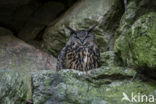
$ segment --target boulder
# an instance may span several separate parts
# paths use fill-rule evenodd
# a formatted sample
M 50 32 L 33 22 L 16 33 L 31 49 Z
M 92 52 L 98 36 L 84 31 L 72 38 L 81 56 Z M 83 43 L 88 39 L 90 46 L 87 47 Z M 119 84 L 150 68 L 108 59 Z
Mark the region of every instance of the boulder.
M 105 66 L 101 67 L 101 68 L 89 71 L 88 73 L 69 69 L 62 70 L 56 73 L 57 72 L 49 71 L 40 71 L 32 75 L 33 97 L 34 104 L 132 104 L 132 103 L 125 100 L 126 101 L 121 101 L 123 97 L 123 92 L 127 94 L 129 96 L 133 91 L 134 95 L 139 93 L 144 94 L 154 94 L 155 89 L 156 87 L 148 82 L 143 82 L 137 79 L 133 80 L 133 78 L 136 74 L 135 70 L 129 69 L 131 68 L 115 67 L 103 67 Z
M 12 71 L 14 70 L 4 70 L 0 68 L 0 97 L 1 101 L 0 99 L 0 104 L 25 104 L 27 98 L 27 94 L 28 88 L 26 85 L 26 84 L 23 80 L 23 76 L 22 76 L 17 72 Z
M 116 52 L 122 60 L 125 65 L 139 67 L 139 68 L 146 67 L 154 69 L 156 68 L 156 28 L 156 12 L 151 12 L 153 13 L 148 13 L 138 18 L 131 26 L 124 29 L 122 24 L 120 28 L 120 29 L 122 28 L 121 34 L 117 39 L 115 43 L 115 50 Z
M 47 0 L 46 1 L 42 0 L 13 0 L 15 1 L 9 0 L 1 0 L 0 7 L 0 22 L 1 26 L 8 28 L 14 32 L 15 33 L 22 39 L 25 40 L 29 40 L 33 39 L 44 30 L 45 26 L 46 26 L 51 22 L 57 18 L 55 17 L 57 17 L 66 10 L 65 5 L 68 5 L 62 2 L 64 1 L 51 1 Z M 70 1 L 65 1 L 66 2 L 68 3 Z
M 27 19 L 28 21 L 35 10 L 36 9 L 40 6 L 40 2 L 39 4 L 38 0 L 13 0 L 15 1 L 9 0 L 1 0 L 0 7 L 0 22 L 1 26 L 2 26 L 6 27 L 10 29 L 16 33 L 18 33 L 20 29 L 22 29 L 24 25 L 27 21 Z
M 50 22 L 55 20 L 57 16 L 65 10 L 65 5 L 62 3 L 60 2 L 50 1 L 45 3 L 37 9 L 32 15 L 31 17 L 23 27 L 18 34 L 18 37 L 22 39 L 22 40 L 29 41 L 35 39 L 37 36 L 38 35 L 44 30 L 45 26 L 47 26 L 49 23 Z
M 31 82 L 30 84 L 31 74 L 33 72 L 35 72 L 39 70 L 54 70 L 56 69 L 56 65 L 57 61 L 54 57 L 47 53 L 35 48 L 34 47 L 29 45 L 22 41 L 23 40 L 18 39 L 11 34 L 13 33 L 8 30 L 3 28 L 0 28 L 0 69 L 10 69 L 19 72 L 20 74 L 24 79 L 24 80 L 27 84 L 27 86 L 29 86 L 28 98 L 32 97 L 31 96 Z
M 42 4 L 38 1 L 40 0 L 29 0 L 31 1 L 27 4 L 20 6 L 15 9 L 15 11 L 13 11 L 12 15 L 8 18 L 10 18 L 10 21 L 4 21 L 4 26 L 5 24 L 7 28 L 8 27 L 16 33 L 17 36 L 19 32 L 24 28 L 27 23 L 27 22 L 31 20 L 32 16 L 33 15 L 35 11 L 37 11 L 40 6 L 42 6 Z
M 100 49 L 103 53 L 103 51 L 113 47 L 110 45 L 113 38 L 113 31 L 116 27 L 117 25 L 117 21 L 122 13 L 121 11 L 122 11 L 121 1 L 119 0 L 97 0 L 99 1 L 91 0 L 82 0 L 80 1 L 79 1 L 72 7 L 59 19 L 58 20 L 54 26 L 52 22 L 50 25 L 49 25 L 44 33 L 43 38 L 45 46 L 53 55 L 57 56 L 60 51 L 64 46 L 70 35 L 70 31 L 65 27 L 69 26 L 75 29 L 76 30 L 87 29 L 96 24 L 98 25 L 96 29 L 95 28 L 94 33 L 96 36 L 97 42 Z
M 0 28 L 0 36 L 13 36 L 13 33 L 9 30 L 5 28 L 1 27 Z

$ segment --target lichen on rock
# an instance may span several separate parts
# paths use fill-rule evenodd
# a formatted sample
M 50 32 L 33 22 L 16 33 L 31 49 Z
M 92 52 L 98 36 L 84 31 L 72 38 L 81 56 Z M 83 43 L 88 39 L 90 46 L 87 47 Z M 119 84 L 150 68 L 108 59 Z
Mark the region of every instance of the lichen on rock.
M 56 68 L 56 62 L 57 62 L 55 58 L 49 54 L 42 51 L 38 49 L 37 49 L 21 40 L 15 37 L 11 31 L 7 29 L 3 28 L 0 27 L 0 71 L 2 70 L 9 69 L 13 71 L 17 71 L 21 75 L 24 80 L 25 83 L 28 88 L 27 94 L 27 98 L 30 99 L 31 97 L 32 92 L 31 91 L 31 73 L 40 70 L 46 70 L 51 69 L 55 70 Z M 3 82 L 0 83 L 1 84 L 3 84 Z M 4 104 L 3 102 L 2 104 Z
M 116 64 L 115 59 L 116 61 L 116 57 L 114 51 L 107 51 L 100 54 L 101 59 L 100 57 L 101 66 L 115 66 Z
M 61 70 L 60 72 L 44 71 L 40 71 L 32 75 L 33 91 L 33 98 L 34 104 L 49 104 L 53 103 L 58 104 L 131 104 L 131 102 L 124 101 L 126 102 L 121 103 L 121 100 L 123 96 L 123 92 L 124 92 L 128 95 L 129 95 L 133 92 L 135 94 L 139 93 L 144 94 L 148 93 L 149 94 L 154 94 L 155 87 L 154 86 L 147 82 L 142 82 L 141 80 L 137 79 L 136 78 L 133 82 L 133 78 L 136 74 L 136 71 L 129 68 L 117 67 L 101 67 L 101 68 L 89 71 L 88 73 L 69 69 L 71 70 L 65 69 L 67 70 Z M 139 104 L 143 104 L 141 103 L 136 103 Z
M 144 67 L 155 68 L 156 66 L 156 28 L 156 13 L 154 12 L 152 12 L 144 15 L 138 18 L 135 22 L 131 27 L 125 29 L 129 29 L 126 31 L 122 31 L 123 33 L 117 39 L 115 45 L 115 51 L 120 54 L 123 62 L 129 66 Z
M 25 104 L 27 98 L 27 94 L 28 88 L 26 85 L 26 84 L 23 80 L 22 76 L 17 72 L 15 72 L 11 70 L 4 70 L 0 69 L 0 97 L 1 101 L 0 99 L 0 104 Z

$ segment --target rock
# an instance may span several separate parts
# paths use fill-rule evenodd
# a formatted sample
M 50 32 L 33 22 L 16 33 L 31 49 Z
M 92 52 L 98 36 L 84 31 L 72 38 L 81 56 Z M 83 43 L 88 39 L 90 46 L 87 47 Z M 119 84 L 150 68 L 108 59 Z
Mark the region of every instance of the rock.
M 15 72 L 11 70 L 2 70 L 0 67 L 0 97 L 1 101 L 0 99 L 0 104 L 25 104 L 26 99 L 27 95 L 27 91 L 28 89 L 26 85 L 23 80 L 23 77 L 18 74 L 20 73 L 16 72 Z
M 32 16 L 33 15 L 35 11 L 37 11 L 40 6 L 42 6 L 42 4 L 38 1 L 40 0 L 31 0 L 27 5 L 23 5 L 17 8 L 16 9 L 10 17 L 12 21 L 6 22 L 5 21 L 5 25 L 6 23 L 10 23 L 6 26 L 9 27 L 10 27 L 10 29 L 14 30 L 14 31 L 16 34 L 17 36 L 19 32 L 24 28 L 27 23 L 27 22 L 31 20 Z
M 35 9 L 40 5 L 38 1 L 37 3 L 37 0 L 13 0 L 15 1 L 9 0 L 1 0 L 0 7 L 0 20 L 1 26 L 3 26 L 10 29 L 17 34 L 18 33 L 20 29 L 22 29 L 27 20 L 29 20 L 31 15 L 32 15 Z M 33 2 L 31 1 L 35 1 L 35 3 Z
M 94 30 L 94 34 L 96 34 L 97 41 L 101 51 L 107 50 L 107 48 L 111 48 L 108 46 L 112 43 L 110 42 L 113 37 L 113 29 L 115 29 L 117 24 L 117 21 L 122 13 L 120 11 L 122 8 L 120 2 L 122 1 L 118 0 L 97 0 L 99 1 L 91 0 L 83 0 L 78 2 L 65 13 L 66 14 L 62 16 L 55 25 L 51 24 L 48 27 L 44 33 L 43 37 L 44 41 L 44 43 L 47 49 L 52 52 L 53 55 L 57 56 L 60 51 L 65 45 L 66 42 L 70 35 L 70 31 L 65 27 L 68 26 L 69 26 L 77 30 L 86 29 L 87 29 L 96 24 L 98 24 L 97 28 Z
M 100 53 L 100 57 L 101 65 L 104 66 L 114 66 L 116 64 L 115 59 L 115 55 L 114 51 L 105 51 L 107 52 Z
M 0 36 L 4 36 L 7 35 L 8 37 L 8 35 L 12 36 L 14 34 L 9 30 L 5 28 L 1 27 L 0 28 Z
M 156 1 L 154 0 L 127 0 L 128 2 L 127 9 L 123 15 L 120 21 L 120 28 L 118 32 L 122 31 L 126 31 L 126 28 L 132 27 L 131 26 L 136 20 L 138 18 L 143 15 L 148 13 L 151 12 L 155 11 L 156 13 Z M 122 34 L 123 33 L 119 33 L 118 35 Z
M 26 0 L 20 1 L 22 0 L 17 0 L 11 1 L 13 0 L 6 0 L 8 1 L 4 0 L 1 0 L 1 4 L 6 6 L 7 5 L 11 5 L 18 6 L 27 4 L 31 1 L 30 0 Z
M 28 21 L 18 34 L 18 38 L 19 37 L 24 40 L 27 41 L 35 39 L 36 37 L 45 27 L 46 26 L 50 23 L 48 22 L 54 21 L 59 14 L 65 10 L 65 6 L 62 3 L 53 1 L 48 1 L 50 2 L 46 2 L 45 4 L 42 4 L 44 5 L 38 8 L 40 9 L 36 9 L 38 10 L 34 12 L 36 13 L 33 13 L 33 15 L 29 21 L 28 19 Z
M 77 0 L 66 0 L 65 4 L 67 7 L 68 8 L 72 6 Z
M 156 68 L 156 31 L 156 12 L 151 12 L 153 13 L 148 13 L 138 18 L 131 26 L 124 29 L 122 24 L 120 28 L 121 29 L 122 27 L 121 35 L 117 39 L 115 45 L 115 50 L 117 53 L 121 58 L 124 64 L 129 66 L 133 66 L 141 68 L 145 67 L 152 68 L 152 69 Z
M 156 87 L 147 82 L 143 82 L 139 80 L 135 79 L 134 81 L 132 80 L 133 76 L 135 76 L 136 72 L 134 70 L 126 68 L 118 67 L 103 67 L 98 69 L 92 70 L 87 73 L 69 69 L 71 70 L 65 69 L 67 70 L 61 70 L 61 71 L 57 73 L 52 71 L 40 71 L 32 75 L 33 94 L 33 98 L 34 104 L 86 104 L 133 104 L 130 102 L 126 102 L 126 101 L 122 103 L 121 100 L 123 97 L 123 92 L 124 92 L 128 95 L 129 95 L 133 92 L 135 94 L 141 93 L 142 94 L 154 94 L 154 91 Z
M 29 87 L 29 90 L 31 90 L 30 81 L 31 73 L 36 71 L 45 69 L 48 70 L 54 70 L 56 69 L 56 65 L 57 61 L 54 57 L 47 53 L 33 47 L 27 44 L 21 40 L 14 37 L 10 31 L 2 28 L 0 28 L 0 69 L 9 69 L 14 70 L 20 73 L 23 77 Z M 28 92 L 28 98 L 32 97 L 31 96 L 31 92 L 32 91 Z
M 7 0 L 1 0 L 0 7 L 0 22 L 1 26 L 8 28 L 18 35 L 20 38 L 25 40 L 25 39 L 29 40 L 29 38 L 32 39 L 34 39 L 36 35 L 37 35 L 43 31 L 45 26 L 54 20 L 58 16 L 62 13 L 63 13 L 65 9 L 65 5 L 64 5 L 62 0 L 61 2 L 54 0 L 56 1 L 52 1 L 34 0 L 13 0 L 15 1 Z

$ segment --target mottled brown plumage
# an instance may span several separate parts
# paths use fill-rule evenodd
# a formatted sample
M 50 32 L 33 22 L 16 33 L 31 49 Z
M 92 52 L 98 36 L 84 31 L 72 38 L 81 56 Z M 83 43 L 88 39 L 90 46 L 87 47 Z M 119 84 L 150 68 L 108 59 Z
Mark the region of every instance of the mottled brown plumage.
M 74 69 L 78 70 L 85 71 L 95 68 L 99 67 L 99 65 L 100 55 L 99 50 L 96 44 L 95 34 L 94 36 L 91 32 L 95 27 L 94 25 L 93 27 L 88 30 L 84 30 L 76 31 L 69 27 L 68 26 L 69 30 L 73 33 L 70 38 L 66 45 L 61 51 L 58 57 L 57 69 Z

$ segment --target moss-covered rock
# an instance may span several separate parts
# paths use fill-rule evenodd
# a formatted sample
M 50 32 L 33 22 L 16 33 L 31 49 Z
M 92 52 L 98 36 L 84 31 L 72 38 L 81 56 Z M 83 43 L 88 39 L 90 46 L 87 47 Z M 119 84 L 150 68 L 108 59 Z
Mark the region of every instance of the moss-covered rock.
M 25 104 L 27 98 L 27 94 L 28 88 L 25 83 L 24 83 L 22 75 L 21 77 L 18 72 L 15 72 L 11 70 L 2 70 L 1 68 L 0 73 L 0 104 Z
M 68 26 L 69 26 L 75 29 L 76 30 L 87 29 L 96 24 L 98 24 L 97 28 L 94 30 L 94 34 L 95 34 L 97 39 L 98 45 L 101 51 L 104 51 L 106 47 L 108 47 L 109 44 L 113 34 L 113 30 L 116 26 L 117 18 L 115 17 L 119 17 L 120 19 L 120 15 L 123 14 L 120 12 L 121 8 L 121 1 L 119 0 L 97 0 L 99 1 L 91 0 L 81 0 L 83 1 L 79 1 L 72 7 L 59 19 L 55 25 L 51 24 L 49 26 L 46 30 L 43 36 L 44 42 L 45 45 L 48 50 L 53 53 L 53 55 L 57 56 L 60 51 L 65 45 L 66 42 L 70 35 L 70 31 L 65 27 Z
M 148 95 L 152 94 L 154 95 L 155 86 L 148 82 L 143 82 L 139 80 L 135 79 L 134 81 L 132 80 L 136 73 L 134 70 L 126 68 L 118 67 L 102 67 L 102 68 L 89 71 L 88 73 L 74 70 L 61 70 L 61 71 L 57 73 L 50 71 L 41 71 L 33 74 L 32 78 L 33 88 L 33 98 L 34 104 L 49 104 L 53 103 L 58 104 L 131 104 L 133 102 L 123 101 L 120 100 L 123 98 L 123 92 L 130 96 L 133 91 L 134 95 L 139 93 L 142 94 L 148 94 Z M 135 103 L 135 102 L 132 104 L 139 104 L 143 104 L 142 102 L 140 103 Z
M 102 66 L 114 66 L 116 64 L 115 59 L 115 55 L 114 51 L 105 51 L 107 52 L 100 53 L 100 61 Z
M 23 77 L 25 82 L 26 82 L 29 89 L 27 93 L 28 95 L 28 99 L 32 98 L 31 97 L 31 73 L 39 70 L 48 69 L 46 70 L 51 69 L 55 70 L 56 68 L 56 62 L 57 62 L 55 58 L 49 54 L 42 51 L 38 49 L 34 48 L 34 47 L 27 44 L 23 41 L 17 38 L 12 35 L 12 32 L 7 29 L 3 28 L 0 28 L 0 70 L 3 69 L 8 69 L 13 70 L 19 72 L 22 77 Z
M 154 12 L 141 16 L 131 27 L 125 29 L 128 31 L 121 31 L 123 32 L 116 41 L 115 46 L 115 48 L 116 52 L 120 54 L 123 62 L 128 65 L 130 66 L 143 67 L 155 68 L 156 66 L 156 13 Z

